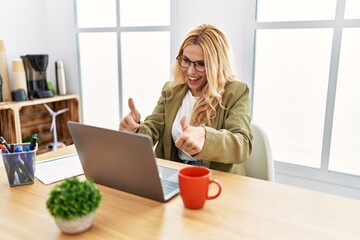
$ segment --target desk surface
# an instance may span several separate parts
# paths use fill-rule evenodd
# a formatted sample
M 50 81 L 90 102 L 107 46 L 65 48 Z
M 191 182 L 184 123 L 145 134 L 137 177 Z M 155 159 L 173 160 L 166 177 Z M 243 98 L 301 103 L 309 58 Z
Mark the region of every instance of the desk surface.
M 98 185 L 103 198 L 101 205 L 96 214 L 93 226 L 87 231 L 75 237 L 81 239 L 287 239 L 360 239 L 360 201 L 294 187 L 221 172 L 213 171 L 213 176 L 222 182 L 223 190 L 222 195 L 217 199 L 208 201 L 203 210 L 189 210 L 184 208 L 180 195 L 166 203 L 161 203 Z M 45 205 L 49 192 L 54 185 L 44 185 L 37 180 L 32 185 L 9 187 L 4 167 L 0 167 L 0 239 L 69 239 L 74 236 L 62 234 L 57 228 L 53 219 L 48 212 Z M 75 152 L 74 147 L 67 147 L 56 151 L 37 156 L 38 160 L 49 158 L 60 154 L 67 154 Z M 158 159 L 158 164 L 180 168 L 185 165 Z

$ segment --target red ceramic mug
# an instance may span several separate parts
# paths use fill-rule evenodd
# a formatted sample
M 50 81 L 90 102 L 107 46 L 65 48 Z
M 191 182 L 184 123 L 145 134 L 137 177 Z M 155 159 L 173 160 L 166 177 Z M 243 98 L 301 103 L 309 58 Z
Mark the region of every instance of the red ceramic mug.
M 218 180 L 211 178 L 211 172 L 208 168 L 196 166 L 192 166 L 190 167 L 186 167 L 180 170 L 178 174 L 179 178 L 179 182 L 180 194 L 184 204 L 186 208 L 193 209 L 200 209 L 204 207 L 206 200 L 211 200 L 217 198 L 221 194 L 222 188 L 221 184 Z M 218 188 L 218 192 L 213 196 L 209 196 L 209 184 L 216 184 Z

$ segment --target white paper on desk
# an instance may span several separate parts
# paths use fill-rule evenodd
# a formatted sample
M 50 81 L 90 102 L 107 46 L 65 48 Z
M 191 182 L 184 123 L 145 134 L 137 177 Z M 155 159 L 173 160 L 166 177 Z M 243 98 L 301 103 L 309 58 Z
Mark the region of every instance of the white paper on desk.
M 35 170 L 35 177 L 45 184 L 50 184 L 71 177 L 80 175 L 84 173 L 81 164 L 78 154 L 73 154 L 64 156 L 50 159 L 37 162 Z

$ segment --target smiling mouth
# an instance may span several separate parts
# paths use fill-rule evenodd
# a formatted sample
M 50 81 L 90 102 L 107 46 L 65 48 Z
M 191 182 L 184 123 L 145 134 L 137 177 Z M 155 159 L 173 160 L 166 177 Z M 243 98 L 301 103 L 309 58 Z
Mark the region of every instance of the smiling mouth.
M 196 81 L 201 78 L 197 77 L 199 78 L 189 77 L 188 75 L 188 79 L 193 82 L 194 81 Z

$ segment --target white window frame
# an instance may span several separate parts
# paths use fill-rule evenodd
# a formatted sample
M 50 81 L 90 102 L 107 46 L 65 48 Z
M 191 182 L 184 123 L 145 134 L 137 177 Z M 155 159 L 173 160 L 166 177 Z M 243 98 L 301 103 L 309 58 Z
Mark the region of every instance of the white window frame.
M 130 32 L 154 32 L 165 31 L 170 32 L 170 47 L 174 42 L 174 31 L 173 27 L 174 17 L 176 17 L 176 0 L 170 0 L 170 26 L 142 26 L 120 27 L 120 0 L 116 0 L 116 27 L 108 27 L 86 28 L 79 28 L 78 26 L 76 13 L 77 7 L 76 0 L 74 0 L 75 12 L 75 27 L 77 50 L 77 58 L 79 73 L 78 79 L 80 79 L 79 88 L 79 92 L 82 93 L 82 87 L 81 68 L 79 46 L 79 35 L 82 33 L 88 33 L 115 32 L 117 35 L 118 59 L 118 71 L 119 87 L 118 91 L 119 95 L 119 111 L 120 115 L 119 118 L 119 122 L 124 116 L 124 111 L 127 111 L 127 109 L 123 109 L 123 101 L 128 101 L 122 98 L 123 94 L 123 81 L 121 72 L 122 68 L 121 45 L 121 33 Z M 171 47 L 170 51 L 169 62 L 169 66 L 173 59 L 174 55 Z M 81 102 L 83 100 L 81 94 L 80 95 Z M 81 113 L 83 119 L 84 119 L 82 111 Z
M 274 164 L 276 177 L 278 182 L 304 187 L 316 190 L 324 191 L 330 193 L 360 199 L 360 177 L 343 173 L 329 171 L 331 136 L 333 121 L 337 80 L 340 55 L 341 40 L 343 28 L 360 27 L 360 19 L 344 19 L 345 7 L 346 0 L 337 0 L 335 20 L 310 21 L 264 22 L 256 22 L 256 6 L 255 8 L 253 27 L 254 32 L 253 39 L 253 59 L 252 86 L 254 86 L 255 44 L 257 29 L 293 29 L 306 28 L 310 29 L 317 28 L 329 28 L 334 29 L 333 38 L 333 43 L 331 53 L 331 60 L 327 94 L 326 109 L 324 127 L 321 160 L 321 165 L 319 169 L 283 162 L 275 160 Z M 253 87 L 252 92 L 252 97 L 256 91 Z

